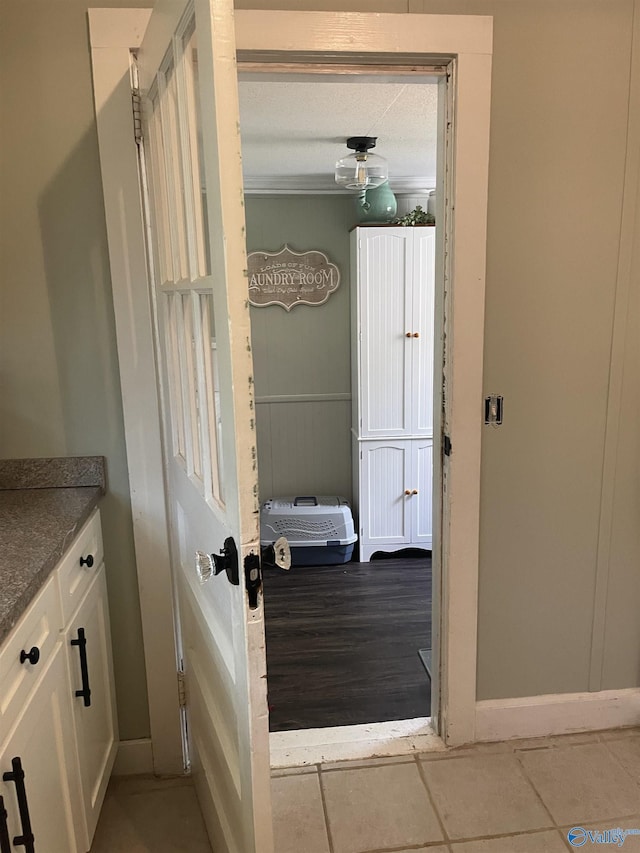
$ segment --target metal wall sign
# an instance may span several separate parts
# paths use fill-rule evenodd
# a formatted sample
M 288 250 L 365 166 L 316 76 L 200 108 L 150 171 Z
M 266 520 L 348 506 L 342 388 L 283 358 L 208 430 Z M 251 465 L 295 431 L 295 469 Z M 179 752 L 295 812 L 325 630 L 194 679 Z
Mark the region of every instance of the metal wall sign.
M 257 307 L 265 307 L 269 305 L 279 305 L 289 312 L 295 305 L 304 304 L 314 306 L 324 304 L 340 284 L 340 273 L 338 267 L 320 250 L 309 250 L 305 252 L 296 252 L 286 244 L 277 252 L 253 252 L 248 255 L 248 279 L 250 304 Z

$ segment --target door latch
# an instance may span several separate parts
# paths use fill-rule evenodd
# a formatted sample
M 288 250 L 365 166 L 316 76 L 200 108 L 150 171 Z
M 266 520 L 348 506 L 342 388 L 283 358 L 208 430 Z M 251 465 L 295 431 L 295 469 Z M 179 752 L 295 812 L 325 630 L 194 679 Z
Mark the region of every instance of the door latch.
M 248 595 L 248 600 L 250 609 L 256 609 L 258 605 L 258 593 L 262 583 L 262 575 L 259 555 L 252 552 L 246 556 L 244 560 L 245 582 Z
M 452 452 L 452 445 L 451 440 L 449 436 L 445 434 L 443 437 L 443 452 L 445 456 L 451 456 Z

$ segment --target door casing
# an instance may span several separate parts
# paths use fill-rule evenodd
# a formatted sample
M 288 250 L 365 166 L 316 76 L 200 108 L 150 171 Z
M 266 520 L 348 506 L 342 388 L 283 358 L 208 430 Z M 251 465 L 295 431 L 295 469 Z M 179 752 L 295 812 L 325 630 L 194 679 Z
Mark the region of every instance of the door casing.
M 443 244 L 436 259 L 438 279 L 445 284 L 436 291 L 436 317 L 446 318 L 446 354 L 444 327 L 436 328 L 435 364 L 444 365 L 446 396 L 443 413 L 434 412 L 434 437 L 444 431 L 452 438 L 452 457 L 435 460 L 434 482 L 442 484 L 442 514 L 434 519 L 434 531 L 439 530 L 440 571 L 434 575 L 434 600 L 438 600 L 439 649 L 434 646 L 435 725 L 446 744 L 457 745 L 475 741 L 481 417 L 490 99 L 493 19 L 481 16 L 249 11 L 235 12 L 237 50 L 264 62 L 264 56 L 306 56 L 320 63 L 323 57 L 340 55 L 363 61 L 390 62 L 408 56 L 426 66 L 437 61 L 447 67 L 447 75 L 441 79 L 440 121 L 451 122 L 438 170 L 443 190 L 438 195 L 437 221 L 445 223 Z M 131 111 L 130 58 L 142 39 L 150 12 L 145 9 L 91 9 L 89 15 L 94 91 L 112 281 L 149 698 L 153 766 L 133 761 L 132 767 L 162 773 L 182 772 L 182 745 L 177 697 L 175 644 L 164 628 L 172 618 L 173 593 L 168 554 L 157 381 L 153 355 L 153 328 L 146 282 L 145 239 Z

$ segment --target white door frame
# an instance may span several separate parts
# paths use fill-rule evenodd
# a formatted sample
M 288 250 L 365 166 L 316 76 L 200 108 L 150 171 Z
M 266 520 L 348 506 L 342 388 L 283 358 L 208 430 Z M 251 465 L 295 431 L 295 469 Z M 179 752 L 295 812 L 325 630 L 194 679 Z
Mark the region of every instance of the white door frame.
M 451 397 L 446 401 L 445 422 L 454 450 L 446 466 L 441 540 L 443 571 L 440 598 L 439 732 L 447 744 L 456 745 L 476 740 L 476 688 L 481 418 L 492 29 L 492 18 L 479 16 L 248 11 L 235 12 L 237 48 L 243 51 L 305 53 L 321 62 L 323 53 L 357 53 L 359 57 L 387 54 L 455 58 L 455 72 L 448 88 L 456 126 L 449 138 L 452 149 L 446 161 L 454 168 L 446 177 L 449 198 L 446 259 L 443 263 L 448 314 L 448 374 Z M 153 767 L 156 773 L 181 772 L 182 766 L 174 641 L 166 627 L 172 622 L 172 589 L 168 553 L 158 395 L 153 354 L 152 318 L 148 294 L 144 239 L 130 93 L 130 52 L 139 46 L 151 11 L 131 9 L 92 9 L 89 14 L 94 90 L 113 291 L 150 709 Z

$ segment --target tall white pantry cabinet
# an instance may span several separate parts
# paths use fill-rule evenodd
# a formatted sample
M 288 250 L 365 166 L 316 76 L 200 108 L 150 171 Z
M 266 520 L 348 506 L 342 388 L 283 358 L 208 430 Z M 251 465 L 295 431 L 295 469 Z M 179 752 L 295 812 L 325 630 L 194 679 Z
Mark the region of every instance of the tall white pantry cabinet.
M 375 551 L 392 551 L 410 547 L 432 549 L 433 382 L 435 246 L 435 227 L 361 226 L 351 231 L 352 363 L 354 502 L 359 520 L 360 561 L 369 561 Z

